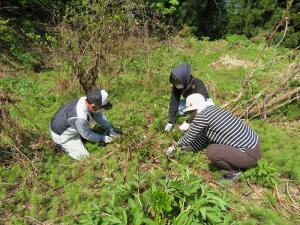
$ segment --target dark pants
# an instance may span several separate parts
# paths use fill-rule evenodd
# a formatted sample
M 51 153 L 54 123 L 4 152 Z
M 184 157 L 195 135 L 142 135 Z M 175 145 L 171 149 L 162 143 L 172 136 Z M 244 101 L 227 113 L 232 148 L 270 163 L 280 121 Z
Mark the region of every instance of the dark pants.
M 216 166 L 224 170 L 229 171 L 235 171 L 239 169 L 245 169 L 253 166 L 257 164 L 257 162 L 261 157 L 261 153 L 259 143 L 252 149 L 246 149 L 245 152 L 242 151 L 237 148 L 231 146 L 218 144 L 212 144 L 208 145 L 206 149 L 207 155 L 210 161 Z

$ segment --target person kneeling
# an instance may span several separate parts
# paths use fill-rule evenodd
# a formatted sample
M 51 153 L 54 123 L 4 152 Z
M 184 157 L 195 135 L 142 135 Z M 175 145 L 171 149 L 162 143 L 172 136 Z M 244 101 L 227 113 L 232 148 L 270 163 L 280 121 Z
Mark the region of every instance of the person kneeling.
M 172 89 L 170 98 L 169 107 L 169 118 L 168 122 L 165 127 L 165 131 L 171 131 L 177 115 L 181 116 L 185 114 L 184 110 L 186 103 L 186 98 L 190 95 L 196 93 L 203 95 L 205 99 L 213 104 L 213 100 L 209 96 L 206 88 L 202 80 L 197 78 L 192 75 L 192 64 L 184 63 L 172 69 L 169 80 L 172 85 Z M 192 122 L 192 118 L 189 118 L 178 128 L 182 131 L 187 131 L 189 127 Z M 182 95 L 183 99 L 180 99 Z
M 216 166 L 225 171 L 224 178 L 232 180 L 237 179 L 240 174 L 239 170 L 248 168 L 256 165 L 261 156 L 259 139 L 256 133 L 240 119 L 235 116 L 231 113 L 214 105 L 208 101 L 200 94 L 195 94 L 189 95 L 186 101 L 186 107 L 184 111 L 193 115 L 194 117 L 193 121 L 187 132 L 176 144 L 168 148 L 166 154 L 171 155 L 175 148 L 183 151 L 188 150 L 198 150 L 205 149 L 209 160 Z
M 81 160 L 89 157 L 89 153 L 86 149 L 81 139 L 82 138 L 92 142 L 100 142 L 108 143 L 112 142 L 112 139 L 118 135 L 111 126 L 105 115 L 99 110 L 104 109 L 108 110 L 112 108 L 112 104 L 108 100 L 108 93 L 104 90 L 95 89 L 88 91 L 87 96 L 76 99 L 66 104 L 60 108 L 52 119 L 50 125 L 51 137 L 54 142 L 62 147 L 64 151 L 68 153 L 70 157 L 77 160 Z M 90 130 L 91 121 L 94 121 L 102 125 L 107 130 L 109 135 L 101 135 Z

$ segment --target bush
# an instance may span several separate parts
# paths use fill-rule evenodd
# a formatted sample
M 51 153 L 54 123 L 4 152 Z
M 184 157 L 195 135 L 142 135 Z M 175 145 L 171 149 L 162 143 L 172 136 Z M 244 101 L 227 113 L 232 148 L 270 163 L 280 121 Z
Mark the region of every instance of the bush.
M 248 40 L 246 36 L 242 35 L 232 34 L 226 36 L 226 39 L 230 47 L 234 48 L 235 47 L 247 47 L 251 44 L 250 40 Z

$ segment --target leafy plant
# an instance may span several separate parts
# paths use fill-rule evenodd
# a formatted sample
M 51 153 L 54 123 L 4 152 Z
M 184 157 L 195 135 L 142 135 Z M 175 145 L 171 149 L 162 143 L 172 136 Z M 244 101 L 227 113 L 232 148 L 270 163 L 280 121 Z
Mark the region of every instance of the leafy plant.
M 227 203 L 223 200 L 219 192 L 204 185 L 202 181 L 198 176 L 192 175 L 189 169 L 185 168 L 186 169 L 182 169 L 180 178 L 174 181 L 170 181 L 169 188 L 170 188 L 170 192 L 174 197 L 175 201 L 175 205 L 178 213 L 174 219 L 173 217 L 173 224 L 190 224 L 193 222 L 199 223 L 214 224 L 223 222 L 228 225 L 230 218 L 226 217 L 224 213 L 226 210 Z
M 246 36 L 242 35 L 235 34 L 231 34 L 226 36 L 226 39 L 230 47 L 246 47 L 250 45 L 251 43 L 247 38 Z
M 103 221 L 102 221 L 100 213 L 100 209 L 98 205 L 94 202 L 93 201 L 94 210 L 92 211 L 85 211 L 84 213 L 84 217 L 83 217 L 79 220 L 79 224 L 92 225 L 98 225 L 102 224 Z
M 164 215 L 163 214 L 165 211 L 166 213 L 172 211 L 173 196 L 169 196 L 165 191 L 160 188 L 153 185 L 151 191 L 150 196 L 152 205 L 154 210 L 156 214 L 160 215 Z
M 163 0 L 165 1 L 161 1 L 154 4 L 158 11 L 164 15 L 172 14 L 176 12 L 177 9 L 175 8 L 179 6 L 179 1 L 177 0 Z M 169 7 L 168 7 L 165 5 L 169 5 Z
M 257 166 L 248 170 L 244 173 L 242 175 L 242 180 L 249 180 L 257 184 L 259 184 L 265 187 L 273 187 L 278 181 L 278 177 L 279 173 L 277 168 L 272 164 L 274 163 L 269 163 L 265 160 L 259 160 Z
M 181 175 L 178 179 L 172 180 L 167 178 L 158 182 L 152 183 L 151 188 L 140 194 L 140 188 L 144 180 L 136 177 L 132 178 L 136 181 L 130 181 L 122 187 L 128 193 L 120 199 L 122 193 L 113 189 L 110 203 L 106 206 L 102 207 L 95 206 L 95 210 L 91 212 L 85 212 L 85 216 L 81 219 L 81 223 L 92 224 L 132 224 L 136 225 L 145 224 L 195 224 L 199 223 L 212 224 L 221 223 L 228 224 L 231 218 L 225 215 L 227 203 L 221 197 L 220 192 L 212 189 L 205 185 L 199 177 L 192 175 L 189 168 L 182 169 Z

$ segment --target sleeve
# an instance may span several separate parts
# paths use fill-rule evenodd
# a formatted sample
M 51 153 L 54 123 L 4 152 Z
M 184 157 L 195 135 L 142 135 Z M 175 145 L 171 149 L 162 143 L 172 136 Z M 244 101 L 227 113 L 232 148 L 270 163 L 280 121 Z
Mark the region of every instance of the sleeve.
M 78 119 L 72 121 L 72 125 L 81 136 L 83 138 L 89 141 L 94 142 L 99 142 L 101 140 L 102 136 L 94 132 L 89 129 L 89 124 L 87 120 L 78 118 L 80 119 Z
M 207 99 L 209 98 L 209 96 L 206 88 L 202 80 L 198 79 L 195 79 L 195 89 L 196 93 L 198 93 L 202 95 Z
M 111 125 L 105 115 L 101 112 L 93 112 L 92 115 L 96 122 L 103 126 L 104 128 L 109 130 L 110 129 L 112 128 Z
M 204 133 L 204 130 L 207 126 L 208 122 L 206 118 L 201 114 L 197 114 L 188 130 L 183 137 L 179 140 L 179 144 L 182 145 L 188 145 L 192 143 L 197 138 Z
M 174 85 L 172 88 L 172 92 L 169 105 L 169 121 L 170 123 L 174 123 L 176 116 L 176 112 L 177 114 L 180 98 L 181 94 L 181 90 L 177 89 Z
M 198 137 L 191 143 L 192 148 L 195 150 L 201 150 L 205 149 L 208 145 L 209 144 L 209 140 L 207 136 L 204 133 L 200 133 Z

